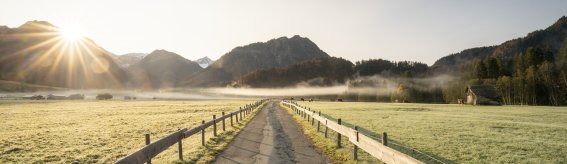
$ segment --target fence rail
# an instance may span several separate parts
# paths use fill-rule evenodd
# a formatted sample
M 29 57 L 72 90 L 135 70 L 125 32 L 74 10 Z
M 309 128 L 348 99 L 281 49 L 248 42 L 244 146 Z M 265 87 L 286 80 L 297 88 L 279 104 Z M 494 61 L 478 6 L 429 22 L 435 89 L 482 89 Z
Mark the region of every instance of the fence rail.
M 338 133 L 337 138 L 338 136 L 337 144 L 340 148 L 341 145 L 340 140 L 341 135 L 346 136 L 351 143 L 355 145 L 354 152 L 354 156 L 356 160 L 357 157 L 357 152 L 358 148 L 362 149 L 374 157 L 386 163 L 405 164 L 422 164 L 424 163 L 410 156 L 393 149 L 387 146 L 387 136 L 385 132 L 381 143 L 359 132 L 356 127 L 353 129 L 343 125 L 341 125 L 341 119 L 338 119 L 337 122 L 327 118 L 321 116 L 320 112 L 318 113 L 307 108 L 299 105 L 295 102 L 289 101 L 284 101 L 283 104 L 290 108 L 297 114 L 311 122 L 313 126 L 316 119 L 318 122 L 318 128 L 319 130 L 319 125 L 323 124 L 326 128 L 325 129 L 325 137 L 327 137 L 327 128 L 337 132 Z
M 225 114 L 218 118 L 214 114 L 212 120 L 207 122 L 203 121 L 201 125 L 191 129 L 184 128 L 179 130 L 164 137 L 152 143 L 149 143 L 149 135 L 146 135 L 146 141 L 147 145 L 135 152 L 120 159 L 115 162 L 117 164 L 144 163 L 151 163 L 151 159 L 175 144 L 178 143 L 178 147 L 179 157 L 181 161 L 183 159 L 182 152 L 182 139 L 187 138 L 201 131 L 203 136 L 202 139 L 203 146 L 205 142 L 204 131 L 207 127 L 213 126 L 214 130 L 214 135 L 216 136 L 217 127 L 216 126 L 217 124 L 222 122 L 222 126 L 224 131 L 225 123 L 225 119 L 230 118 L 231 126 L 233 123 L 233 118 L 234 116 L 237 124 L 239 121 L 239 116 L 241 120 L 248 115 L 255 109 L 269 99 L 263 99 L 256 102 L 245 106 L 236 111 Z

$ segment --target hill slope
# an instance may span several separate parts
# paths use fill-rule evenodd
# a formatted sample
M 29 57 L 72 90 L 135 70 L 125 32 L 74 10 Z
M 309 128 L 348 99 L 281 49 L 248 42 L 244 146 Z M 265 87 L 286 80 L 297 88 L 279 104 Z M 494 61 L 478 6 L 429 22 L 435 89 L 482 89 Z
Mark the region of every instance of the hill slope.
M 233 50 L 223 56 L 204 70 L 200 72 L 185 83 L 186 86 L 197 87 L 223 86 L 234 80 L 238 79 L 245 74 L 262 69 L 281 67 L 297 63 L 316 58 L 325 57 L 329 57 L 329 55 L 321 50 L 317 45 L 307 38 L 304 38 L 297 35 L 291 38 L 283 37 L 262 43 L 255 43 L 248 45 L 234 48 Z
M 202 70 L 198 63 L 186 59 L 175 53 L 163 50 L 155 50 L 142 59 L 141 61 L 128 68 L 130 77 L 129 87 L 148 89 L 155 89 L 171 87 L 176 87 L 179 83 L 188 79 L 197 72 Z
M 482 59 L 488 57 L 494 57 L 501 58 L 503 63 L 507 63 L 517 55 L 526 51 L 530 47 L 535 47 L 552 50 L 553 54 L 557 54 L 562 46 L 562 44 L 567 36 L 567 17 L 563 16 L 559 20 L 549 27 L 543 30 L 534 31 L 522 38 L 513 39 L 496 46 L 472 48 L 464 50 L 461 52 L 443 57 L 436 61 L 432 66 L 429 72 L 433 74 L 440 74 L 447 73 L 452 74 L 460 72 L 463 67 L 470 64 L 477 59 Z

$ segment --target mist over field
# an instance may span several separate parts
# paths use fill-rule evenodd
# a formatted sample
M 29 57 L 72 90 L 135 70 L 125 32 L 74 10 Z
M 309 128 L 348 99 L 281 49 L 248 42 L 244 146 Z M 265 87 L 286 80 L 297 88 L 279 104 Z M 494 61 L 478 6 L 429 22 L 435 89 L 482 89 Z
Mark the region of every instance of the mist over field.
M 24 96 L 41 95 L 45 96 L 51 94 L 58 96 L 68 96 L 72 94 L 83 94 L 87 100 L 96 99 L 97 94 L 105 93 L 109 93 L 113 95 L 113 99 L 124 99 L 125 96 L 134 97 L 139 100 L 156 99 L 168 99 L 201 100 L 229 99 L 241 99 L 245 97 L 232 97 L 209 93 L 209 94 L 197 92 L 196 90 L 192 92 L 185 92 L 163 91 L 143 91 L 121 90 L 69 90 L 67 91 L 47 91 L 19 93 L 0 93 L 0 98 L 20 98 Z

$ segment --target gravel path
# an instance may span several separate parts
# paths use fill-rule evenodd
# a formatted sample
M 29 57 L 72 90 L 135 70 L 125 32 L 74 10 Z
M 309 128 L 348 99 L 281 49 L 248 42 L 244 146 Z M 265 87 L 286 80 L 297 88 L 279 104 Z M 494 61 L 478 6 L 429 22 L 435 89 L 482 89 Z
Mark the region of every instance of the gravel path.
M 305 163 L 309 164 L 326 163 L 330 163 L 330 160 L 319 151 L 314 148 L 314 146 L 304 134 L 301 128 L 289 114 L 279 106 L 279 102 L 272 101 L 261 110 L 236 137 L 221 154 L 217 156 L 214 163 L 224 164 L 241 163 L 245 164 L 252 163 L 264 164 L 265 163 Z

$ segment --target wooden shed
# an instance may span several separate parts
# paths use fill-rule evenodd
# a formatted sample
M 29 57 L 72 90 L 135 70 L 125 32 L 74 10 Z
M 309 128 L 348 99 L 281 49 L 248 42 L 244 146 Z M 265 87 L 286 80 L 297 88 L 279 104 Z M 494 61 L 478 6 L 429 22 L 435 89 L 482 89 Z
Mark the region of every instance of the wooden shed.
M 502 99 L 501 95 L 498 91 L 495 86 L 491 85 L 470 85 L 466 88 L 465 93 L 467 93 L 467 104 L 476 105 L 501 105 Z

